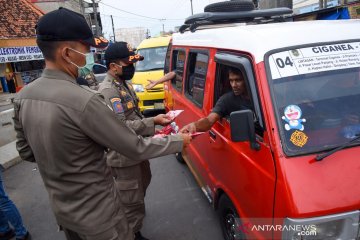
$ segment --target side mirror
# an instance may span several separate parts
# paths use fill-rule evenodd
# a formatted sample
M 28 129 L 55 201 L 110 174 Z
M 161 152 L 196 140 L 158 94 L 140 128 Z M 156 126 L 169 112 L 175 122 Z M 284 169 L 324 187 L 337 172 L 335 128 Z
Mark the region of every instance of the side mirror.
M 231 139 L 235 142 L 239 142 L 250 141 L 250 145 L 252 149 L 256 150 L 260 150 L 260 146 L 258 142 L 257 144 L 255 132 L 254 116 L 252 111 L 250 110 L 243 110 L 239 111 L 231 112 L 230 117 Z

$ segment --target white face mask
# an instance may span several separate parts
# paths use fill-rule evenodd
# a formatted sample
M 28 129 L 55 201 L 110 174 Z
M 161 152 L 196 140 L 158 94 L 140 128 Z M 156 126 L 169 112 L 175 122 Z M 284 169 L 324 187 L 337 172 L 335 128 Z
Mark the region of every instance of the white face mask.
M 74 65 L 78 68 L 78 77 L 84 77 L 88 75 L 93 71 L 93 67 L 95 64 L 94 60 L 94 56 L 92 52 L 87 53 L 85 54 L 74 49 L 70 48 L 69 49 L 71 50 L 84 56 L 85 56 L 86 61 L 84 66 L 79 66 L 71 61 L 69 62 Z

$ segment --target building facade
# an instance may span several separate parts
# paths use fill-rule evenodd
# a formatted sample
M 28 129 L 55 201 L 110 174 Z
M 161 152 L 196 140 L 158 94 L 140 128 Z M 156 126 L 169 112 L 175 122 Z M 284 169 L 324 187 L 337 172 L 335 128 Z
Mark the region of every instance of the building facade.
M 130 44 L 131 46 L 136 48 L 141 42 L 142 40 L 146 39 L 147 34 L 147 30 L 145 28 L 141 27 L 135 27 L 133 28 L 120 28 L 115 30 L 115 41 L 124 41 Z
M 97 12 L 97 21 L 95 21 L 94 10 L 92 3 L 92 0 L 28 0 L 45 13 L 56 10 L 60 7 L 63 7 L 79 13 L 83 15 L 91 28 L 96 35 L 102 35 L 102 25 L 101 21 L 100 12 Z M 98 11 L 98 3 L 96 3 L 96 7 Z
M 41 9 L 44 13 L 49 13 L 47 12 L 53 11 L 59 8 L 60 7 L 62 7 L 70 9 L 81 14 L 84 14 L 84 1 L 82 0 L 55 0 L 57 1 L 51 0 L 30 0 L 30 2 L 34 4 L 37 7 Z
M 40 17 L 44 14 L 41 10 L 26 0 L 14 0 L 10 1 L 6 0 L 0 0 L 0 16 L 1 20 L 0 31 L 0 77 L 1 83 L 0 88 L 0 92 L 9 91 L 5 78 L 6 75 L 11 74 L 14 78 L 17 90 L 27 84 L 41 75 L 44 64 L 43 56 L 36 44 L 35 26 Z
M 345 5 L 350 5 L 357 2 L 360 2 L 359 0 L 321 0 L 323 1 L 315 0 L 293 0 L 293 9 L 295 14 L 300 14 L 317 11 L 321 9 L 323 9 L 335 7 Z
M 303 14 L 307 13 L 314 12 L 324 9 L 336 7 L 350 6 L 352 7 L 356 6 L 356 3 L 360 2 L 359 0 L 258 0 L 258 4 L 260 9 L 265 9 L 281 7 L 288 7 L 293 9 L 295 15 Z M 353 13 L 350 18 L 354 18 L 354 14 Z M 350 12 L 354 9 L 349 9 Z

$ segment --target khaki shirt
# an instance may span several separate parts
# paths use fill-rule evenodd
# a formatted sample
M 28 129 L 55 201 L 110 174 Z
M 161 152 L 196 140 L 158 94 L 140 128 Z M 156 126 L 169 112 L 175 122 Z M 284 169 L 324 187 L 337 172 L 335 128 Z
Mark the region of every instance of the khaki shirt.
M 103 95 L 106 102 L 113 110 L 119 119 L 123 121 L 138 134 L 144 136 L 151 136 L 155 134 L 155 128 L 153 118 L 144 118 L 140 112 L 138 106 L 138 99 L 135 93 L 132 88 L 131 84 L 124 82 L 114 82 L 114 77 L 108 73 L 103 81 L 99 85 L 98 91 Z M 107 156 L 107 162 L 109 166 L 116 167 L 126 167 L 136 165 L 142 161 L 136 158 L 130 159 L 110 149 Z
M 76 84 L 75 79 L 60 71 L 45 69 L 41 77 L 22 89 L 14 101 L 14 122 L 17 135 L 17 149 L 23 160 L 37 162 L 39 170 L 49 195 L 51 205 L 59 224 L 74 231 L 84 234 L 94 234 L 102 232 L 114 226 L 123 215 L 120 201 L 114 187 L 114 182 L 105 161 L 104 149 L 113 149 L 125 156 L 140 159 L 144 159 L 161 156 L 182 151 L 182 138 L 178 136 L 171 136 L 161 139 L 144 138 L 138 135 L 115 116 L 112 110 L 108 107 L 101 95 L 85 89 Z

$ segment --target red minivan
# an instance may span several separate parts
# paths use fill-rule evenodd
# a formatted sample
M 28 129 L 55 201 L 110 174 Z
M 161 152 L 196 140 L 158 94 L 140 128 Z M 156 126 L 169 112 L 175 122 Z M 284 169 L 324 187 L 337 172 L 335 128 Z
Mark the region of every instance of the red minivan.
M 174 34 L 168 49 L 164 71 L 176 71 L 176 76 L 165 88 L 165 104 L 167 110 L 185 110 L 175 121 L 181 127 L 208 115 L 221 95 L 231 90 L 227 76 L 230 67 L 239 69 L 246 81 L 246 88 L 251 97 L 252 107 L 247 110 L 235 111 L 214 124 L 210 131 L 195 138 L 187 149 L 176 157 L 185 160 L 205 195 L 219 214 L 220 222 L 226 240 L 235 239 L 360 239 L 360 76 L 360 20 L 288 22 L 276 22 L 276 18 L 268 16 L 287 12 L 283 9 L 225 13 L 208 12 L 190 17 L 180 29 L 181 33 Z M 255 19 L 251 24 L 235 23 L 250 19 Z

